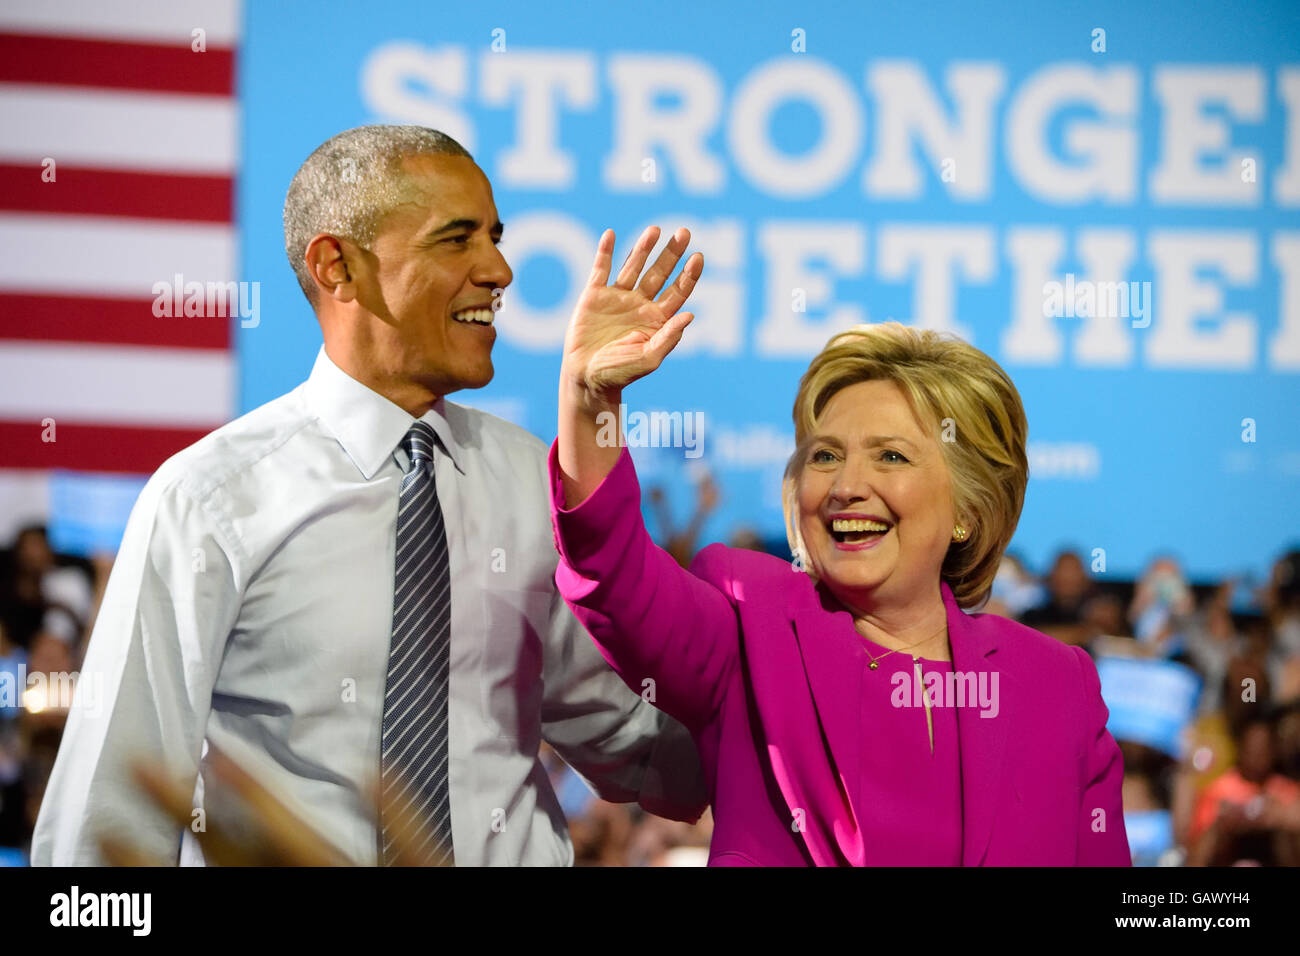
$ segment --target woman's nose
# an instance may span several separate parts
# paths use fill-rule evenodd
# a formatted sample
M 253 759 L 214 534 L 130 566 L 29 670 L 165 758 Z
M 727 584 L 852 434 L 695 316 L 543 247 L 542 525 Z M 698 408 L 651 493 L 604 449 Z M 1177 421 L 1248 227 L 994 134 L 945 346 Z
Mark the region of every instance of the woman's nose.
M 830 490 L 832 500 L 847 504 L 858 501 L 869 500 L 873 492 L 866 470 L 849 461 L 838 472 Z

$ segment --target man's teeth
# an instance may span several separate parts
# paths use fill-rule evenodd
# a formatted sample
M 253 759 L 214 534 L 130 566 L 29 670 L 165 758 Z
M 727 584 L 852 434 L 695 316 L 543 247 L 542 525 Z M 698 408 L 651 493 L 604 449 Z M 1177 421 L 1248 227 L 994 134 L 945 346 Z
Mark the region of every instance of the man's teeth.
M 862 519 L 837 519 L 832 521 L 832 530 L 836 532 L 858 532 L 877 531 L 882 532 L 887 531 L 889 526 L 883 523 Z
M 494 314 L 493 310 L 489 308 L 482 309 L 470 309 L 461 311 L 453 314 L 452 318 L 457 321 L 464 322 L 471 322 L 489 325 L 493 322 Z

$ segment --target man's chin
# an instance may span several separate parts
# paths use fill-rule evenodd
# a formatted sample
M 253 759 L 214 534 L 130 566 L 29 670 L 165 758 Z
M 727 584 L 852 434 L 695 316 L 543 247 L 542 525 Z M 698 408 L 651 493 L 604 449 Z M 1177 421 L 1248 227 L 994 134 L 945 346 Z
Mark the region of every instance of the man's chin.
M 489 385 L 494 376 L 494 369 L 490 362 L 486 369 L 460 375 L 450 382 L 441 390 L 441 394 L 450 394 L 458 391 L 479 389 Z

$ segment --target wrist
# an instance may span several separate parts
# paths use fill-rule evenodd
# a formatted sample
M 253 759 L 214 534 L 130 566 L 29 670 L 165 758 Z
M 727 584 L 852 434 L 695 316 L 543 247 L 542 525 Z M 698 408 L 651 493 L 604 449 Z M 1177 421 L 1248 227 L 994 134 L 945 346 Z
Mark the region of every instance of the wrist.
M 572 407 L 593 418 L 601 412 L 609 411 L 617 413 L 622 401 L 621 389 L 601 391 L 591 388 L 575 376 L 565 373 L 561 377 L 561 398 L 569 403 Z

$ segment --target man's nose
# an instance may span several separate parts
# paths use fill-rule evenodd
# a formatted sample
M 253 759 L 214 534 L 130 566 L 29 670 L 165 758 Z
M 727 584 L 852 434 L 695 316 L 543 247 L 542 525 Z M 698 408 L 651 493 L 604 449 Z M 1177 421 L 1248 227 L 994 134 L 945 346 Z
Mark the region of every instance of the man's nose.
M 506 288 L 513 280 L 513 273 L 499 247 L 493 244 L 481 259 L 471 280 L 477 285 L 495 288 Z

